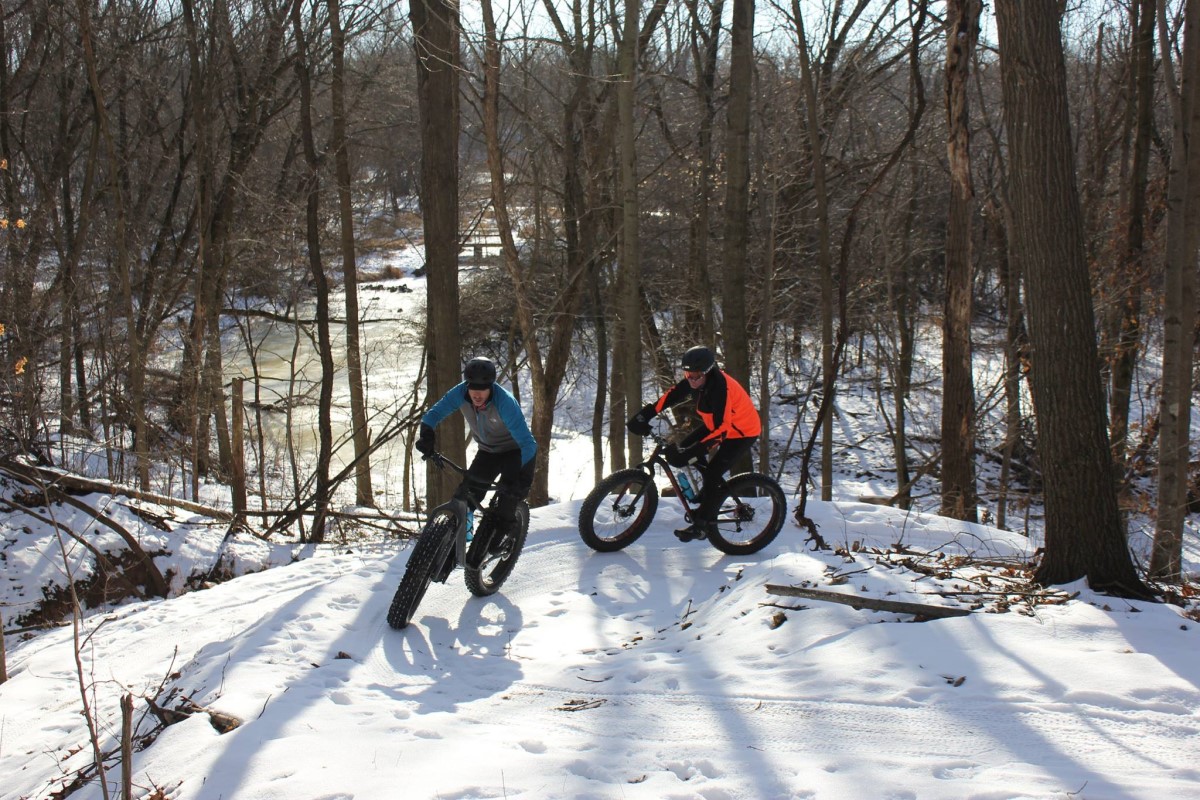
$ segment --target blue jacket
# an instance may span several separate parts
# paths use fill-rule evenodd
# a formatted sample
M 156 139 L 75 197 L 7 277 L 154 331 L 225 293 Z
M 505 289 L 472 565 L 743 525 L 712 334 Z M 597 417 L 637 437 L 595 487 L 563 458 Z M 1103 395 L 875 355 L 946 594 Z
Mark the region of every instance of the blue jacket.
M 537 446 L 519 405 L 513 395 L 499 384 L 493 384 L 491 396 L 482 411 L 476 411 L 471 403 L 465 381 L 450 389 L 423 417 L 421 423 L 434 428 L 457 409 L 462 413 L 479 448 L 488 452 L 506 452 L 520 448 L 523 466 L 533 460 L 537 451 Z

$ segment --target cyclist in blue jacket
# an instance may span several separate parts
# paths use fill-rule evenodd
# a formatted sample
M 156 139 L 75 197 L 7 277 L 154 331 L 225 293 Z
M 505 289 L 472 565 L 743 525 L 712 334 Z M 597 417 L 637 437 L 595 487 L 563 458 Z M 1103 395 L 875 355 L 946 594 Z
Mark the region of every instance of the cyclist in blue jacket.
M 415 447 L 426 458 L 435 450 L 435 427 L 456 410 L 461 412 L 477 445 L 477 452 L 467 471 L 470 478 L 487 485 L 500 476 L 498 518 L 506 523 L 514 519 L 518 504 L 527 497 L 533 481 L 537 446 L 518 403 L 512 394 L 502 386 L 495 383 L 497 374 L 495 363 L 487 357 L 475 357 L 466 364 L 463 371 L 464 380 L 446 393 L 423 417 Z M 507 531 L 502 529 L 492 540 L 492 549 L 498 549 Z

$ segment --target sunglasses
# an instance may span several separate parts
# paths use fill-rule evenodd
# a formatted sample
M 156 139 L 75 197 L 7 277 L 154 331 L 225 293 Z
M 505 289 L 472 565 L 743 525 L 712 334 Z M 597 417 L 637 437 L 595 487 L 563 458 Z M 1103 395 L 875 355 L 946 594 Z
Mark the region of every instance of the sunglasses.
M 682 371 L 686 379 L 693 380 L 698 379 L 703 376 L 704 372 L 702 371 L 686 370 L 686 369 Z

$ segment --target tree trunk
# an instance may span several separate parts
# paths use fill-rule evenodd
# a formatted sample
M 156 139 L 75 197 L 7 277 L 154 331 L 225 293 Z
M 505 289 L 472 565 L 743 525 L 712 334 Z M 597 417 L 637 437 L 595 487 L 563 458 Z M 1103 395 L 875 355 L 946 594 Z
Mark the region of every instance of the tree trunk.
M 595 331 L 596 368 L 595 379 L 596 391 L 593 405 L 592 424 L 592 445 L 594 478 L 597 483 L 604 477 L 605 409 L 607 405 L 608 367 L 609 356 L 607 326 L 605 319 L 598 271 L 593 270 L 589 280 L 594 308 L 593 323 Z
M 206 439 L 200 435 L 201 411 L 200 392 L 205 334 L 211 319 L 206 286 L 215 270 L 214 251 L 211 240 L 212 200 L 213 183 L 211 141 L 206 121 L 211 115 L 202 67 L 201 32 L 193 0 L 183 0 L 182 7 L 186 30 L 189 59 L 189 85 L 188 106 L 194 130 L 196 211 L 201 223 L 198 227 L 196 269 L 193 289 L 194 309 L 185 342 L 181 375 L 173 417 L 174 426 L 191 437 L 192 494 L 198 496 L 200 476 L 205 471 L 200 447 Z
M 1155 0 L 1140 0 L 1130 5 L 1133 18 L 1131 73 L 1132 101 L 1134 105 L 1134 133 L 1128 183 L 1128 198 L 1124 250 L 1119 278 L 1122 295 L 1116 305 L 1119 316 L 1111 368 L 1110 431 L 1114 461 L 1119 475 L 1123 474 L 1126 459 L 1129 416 L 1133 381 L 1139 354 L 1142 299 L 1146 281 L 1146 272 L 1143 255 L 1145 218 L 1154 108 L 1154 50 Z
M 686 308 L 687 334 L 690 341 L 715 342 L 715 327 L 713 317 L 712 287 L 708 255 L 711 236 L 710 226 L 714 168 L 713 136 L 716 113 L 716 80 L 719 62 L 719 49 L 724 0 L 714 0 L 706 4 L 709 16 L 707 29 L 702 24 L 698 0 L 687 0 L 694 21 L 690 31 L 697 73 L 696 88 L 700 117 L 697 134 L 697 155 L 694 210 L 689 229 L 689 255 L 687 267 L 691 272 L 695 295 Z
M 461 337 L 459 323 L 458 257 L 458 153 L 459 119 L 458 74 L 460 61 L 459 48 L 458 5 L 454 0 L 409 0 L 417 58 L 417 83 L 421 130 L 422 162 L 420 189 L 427 274 L 427 338 L 428 348 L 427 399 L 432 403 L 461 381 Z M 458 462 L 465 460 L 464 423 L 457 414 L 444 421 L 439 437 L 439 449 Z M 450 470 L 440 471 L 430 466 L 427 470 L 428 500 L 431 506 L 449 498 L 460 481 Z
M 992 206 L 992 216 L 1000 251 L 998 272 L 1005 302 L 1004 385 L 1005 407 L 1005 437 L 1001 447 L 1001 469 L 998 491 L 996 524 L 999 529 L 1008 529 L 1008 509 L 1010 504 L 1012 464 L 1018 443 L 1022 438 L 1021 379 L 1028 352 L 1021 295 L 1021 276 L 1018 261 L 1008 245 L 1005 232 L 1013 229 L 1011 210 L 1002 199 Z
M 896 482 L 898 489 L 897 506 L 906 510 L 912 506 L 908 453 L 907 408 L 914 364 L 916 311 L 919 300 L 916 296 L 913 275 L 915 269 L 912 242 L 913 221 L 915 217 L 920 173 L 914 160 L 910 173 L 910 190 L 899 227 L 900 244 L 895 261 L 888 274 L 888 295 L 896 329 L 896 354 L 891 364 L 892 400 L 894 421 L 892 435 L 893 458 L 896 468 Z
M 763 428 L 759 436 L 757 470 L 769 475 L 771 460 L 771 396 L 772 388 L 771 375 L 774 351 L 775 331 L 775 301 L 776 285 L 775 281 L 778 213 L 778 182 L 761 179 L 765 197 L 761 207 L 768 233 L 764 259 L 763 298 L 760 319 L 760 341 L 758 367 L 759 409 Z
M 641 279 L 639 238 L 635 104 L 636 99 L 639 15 L 640 0 L 624 0 L 624 25 L 618 55 L 619 80 L 617 88 L 621 225 L 617 310 L 621 326 L 616 357 L 621 361 L 621 373 L 627 377 L 624 383 L 626 414 L 631 414 L 642 407 L 642 402 Z M 641 461 L 642 438 L 626 430 L 626 444 L 631 462 Z
M 125 194 L 118 178 L 122 172 L 115 140 L 104 103 L 104 95 L 100 82 L 96 55 L 93 48 L 91 28 L 91 7 L 80 1 L 79 6 L 82 42 L 89 83 L 92 92 L 97 121 L 109 163 L 111 188 L 115 205 L 115 266 L 126 330 L 128 397 L 133 419 L 133 439 L 138 487 L 145 490 L 149 488 L 150 474 L 148 428 L 145 410 L 145 372 L 144 351 L 134 307 L 130 257 L 127 239 Z
M 555 406 L 570 357 L 573 334 L 587 274 L 593 267 L 591 248 L 595 236 L 587 213 L 573 217 L 567 224 L 566 276 L 559 294 L 547 316 L 550 320 L 548 343 L 543 356 L 539 324 L 535 316 L 536 300 L 529 286 L 512 233 L 513 227 L 509 214 L 503 155 L 500 148 L 499 111 L 500 87 L 500 50 L 490 0 L 483 0 L 482 9 L 485 28 L 484 125 L 493 207 L 501 240 L 504 265 L 512 282 L 517 312 L 530 367 L 533 393 L 533 413 L 531 432 L 538 444 L 537 468 L 529 499 L 531 505 L 544 505 L 548 500 L 549 458 Z M 566 204 L 582 208 L 584 204 L 581 175 L 568 167 Z M 577 105 L 569 103 L 566 129 L 569 141 Z M 577 91 L 575 99 L 583 96 Z
M 1038 451 L 1044 477 L 1046 517 L 1044 554 L 1034 576 L 1041 584 L 1059 584 L 1086 578 L 1093 589 L 1129 596 L 1145 596 L 1149 593 L 1134 571 L 1118 513 L 1099 372 L 1095 330 L 1068 113 L 1065 69 L 1058 5 L 998 0 L 995 7 L 999 34 L 1003 102 L 1010 147 L 1013 224 L 1012 247 L 1021 252 L 1026 281 L 1032 368 L 1032 391 L 1038 426 Z
M 750 371 L 747 317 L 745 295 L 747 276 L 747 250 L 749 241 L 750 115 L 753 92 L 753 31 L 755 8 L 755 0 L 734 0 L 731 30 L 729 96 L 727 112 L 726 157 L 726 184 L 721 334 L 724 342 L 724 369 L 749 388 Z
M 1158 509 L 1149 573 L 1158 580 L 1178 583 L 1181 579 L 1183 527 L 1187 506 L 1191 397 L 1195 356 L 1197 243 L 1200 238 L 1200 147 L 1194 138 L 1200 127 L 1200 0 L 1188 0 L 1185 9 L 1181 79 L 1178 90 L 1171 86 L 1173 110 L 1173 143 L 1168 183 L 1166 255 L 1165 259 L 1162 388 L 1160 403 Z M 1163 54 L 1169 53 L 1165 33 L 1161 33 Z M 1160 22 L 1160 31 L 1165 31 L 1165 21 Z
M 952 0 L 948 4 L 946 78 L 946 101 L 948 132 L 947 157 L 950 175 L 950 192 L 945 254 L 945 293 L 943 327 L 943 390 L 941 428 L 942 450 L 941 479 L 941 515 L 974 522 L 978 520 L 974 457 L 975 410 L 971 340 L 973 271 L 972 264 L 972 220 L 974 201 L 972 185 L 968 100 L 969 69 L 978 35 L 980 7 L 978 0 Z
M 67 434 L 74 432 L 74 417 L 77 412 L 84 432 L 90 428 L 90 416 L 88 412 L 86 371 L 79 367 L 82 360 L 83 345 L 81 332 L 79 280 L 79 264 L 90 227 L 99 144 L 99 129 L 93 126 L 86 157 L 83 181 L 79 196 L 82 205 L 77 216 L 71 200 L 70 173 L 66 173 L 60 178 L 65 232 L 68 238 L 67 252 L 62 265 L 63 281 L 62 307 L 63 311 L 62 335 L 60 346 L 60 420 L 62 433 Z M 73 382 L 77 398 L 72 398 Z
M 312 125 L 312 99 L 310 66 L 307 53 L 306 36 L 301 20 L 300 7 L 299 2 L 293 6 L 292 17 L 297 50 L 295 68 L 300 89 L 300 130 L 308 173 L 303 182 L 303 191 L 306 201 L 306 238 L 310 273 L 315 292 L 317 340 L 321 369 L 318 409 L 318 432 L 319 444 L 313 492 L 313 518 L 310 536 L 313 542 L 323 542 L 330 498 L 330 466 L 332 451 L 332 434 L 331 413 L 334 372 L 329 317 L 329 288 L 322 261 L 320 245 L 320 186 L 319 171 L 321 164 L 316 148 Z
M 835 379 L 835 347 L 833 331 L 834 302 L 833 291 L 833 268 L 830 239 L 829 199 L 826 181 L 823 146 L 824 137 L 821 129 L 816 82 L 808 54 L 808 42 L 799 2 L 793 0 L 792 7 L 797 29 L 802 88 L 806 109 L 806 133 L 812 168 L 813 189 L 816 201 L 818 236 L 818 267 L 820 275 L 821 350 L 822 356 L 822 403 L 830 409 L 821 423 L 821 501 L 832 501 L 833 468 L 833 430 Z
M 353 208 L 351 194 L 352 178 L 346 128 L 345 91 L 345 35 L 340 18 L 340 0 L 328 0 L 332 67 L 331 74 L 331 113 L 332 139 L 330 146 L 334 156 L 338 195 L 343 282 L 345 297 L 345 337 L 347 377 L 350 395 L 353 448 L 356 461 L 355 479 L 357 505 L 375 506 L 369 455 L 369 435 L 363 382 Z

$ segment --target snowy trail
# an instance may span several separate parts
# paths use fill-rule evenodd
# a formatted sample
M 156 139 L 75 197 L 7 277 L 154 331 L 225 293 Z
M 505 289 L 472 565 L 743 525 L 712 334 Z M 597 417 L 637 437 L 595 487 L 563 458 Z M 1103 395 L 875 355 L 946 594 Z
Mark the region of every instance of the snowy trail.
M 537 510 L 528 547 L 508 584 L 494 598 L 472 598 L 457 571 L 445 585 L 432 586 L 409 629 L 392 632 L 383 619 L 410 552 L 398 544 L 330 553 L 164 602 L 132 606 L 113 613 L 91 638 L 98 702 L 110 714 L 122 690 L 150 695 L 171 671 L 174 685 L 198 703 L 241 717 L 243 727 L 219 736 L 202 715 L 170 727 L 137 760 L 138 773 L 174 798 L 693 798 L 1008 798 L 1021 797 L 1151 798 L 1200 796 L 1200 772 L 1193 766 L 1200 723 L 1194 637 L 1161 607 L 1136 619 L 1085 603 L 1041 609 L 1036 617 L 989 613 L 916 625 L 826 602 L 788 610 L 778 626 L 764 584 L 823 580 L 830 569 L 856 569 L 838 556 L 806 553 L 794 528 L 759 556 L 734 560 L 699 542 L 681 546 L 670 534 L 675 522 L 665 510 L 643 539 L 620 554 L 594 554 L 577 539 L 574 503 Z M 7 709 L 22 708 L 22 690 L 44 705 L 32 726 L 6 715 L 0 737 L 1 798 L 43 796 L 46 772 L 88 757 L 62 756 L 83 744 L 67 631 L 56 631 L 15 649 L 3 698 Z M 848 506 L 828 509 L 828 529 L 847 524 L 857 537 L 872 523 L 886 539 L 885 511 Z M 876 569 L 854 576 L 857 591 L 923 591 Z M 1139 651 L 1139 635 L 1179 643 L 1152 656 Z M 1123 659 L 1145 682 L 1112 679 L 1113 658 Z M 930 538 L 942 539 L 941 521 L 931 521 Z M 100 798 L 93 786 L 72 797 Z

